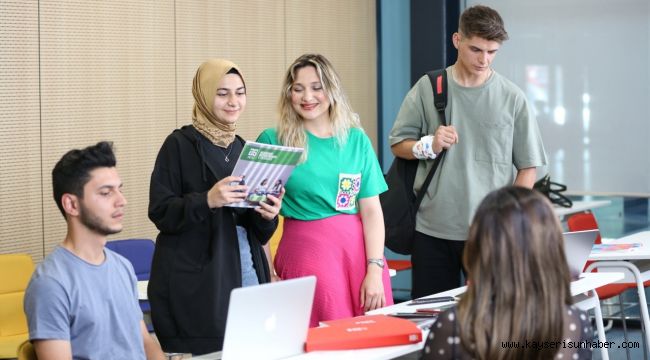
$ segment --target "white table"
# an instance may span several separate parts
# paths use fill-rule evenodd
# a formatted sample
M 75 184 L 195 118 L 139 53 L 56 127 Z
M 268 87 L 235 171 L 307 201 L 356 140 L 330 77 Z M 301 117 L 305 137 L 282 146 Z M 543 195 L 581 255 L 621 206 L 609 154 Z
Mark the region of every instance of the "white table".
M 618 282 L 631 283 L 636 283 L 639 300 L 639 305 L 641 312 L 641 316 L 644 326 L 646 344 L 650 345 L 650 321 L 643 282 L 650 280 L 650 262 L 642 263 L 641 260 L 650 260 L 650 231 L 644 231 L 617 239 L 602 239 L 603 244 L 619 244 L 638 243 L 642 246 L 624 250 L 591 252 L 589 259 L 595 261 L 585 271 L 589 271 L 597 267 L 601 271 L 620 271 L 624 270 L 625 278 Z
M 329 360 L 333 359 L 354 360 L 378 360 L 389 359 L 420 351 L 423 347 L 429 329 L 423 331 L 423 341 L 417 344 L 382 347 L 366 349 L 329 351 L 317 351 L 301 354 L 286 359 L 292 360 Z M 619 280 L 623 278 L 623 273 L 607 272 L 609 273 L 595 273 L 583 274 L 584 277 L 571 283 L 571 292 L 573 296 L 580 298 L 576 305 L 583 309 L 594 309 L 596 317 L 599 339 L 604 342 L 605 337 L 599 300 L 594 289 Z M 408 306 L 406 302 L 401 303 L 368 312 L 367 314 L 388 314 L 396 312 L 413 312 L 419 307 L 431 307 L 430 304 L 415 306 Z M 466 287 L 457 288 L 426 297 L 451 296 L 456 296 L 466 291 Z M 194 357 L 192 359 L 211 360 L 220 359 L 220 352 Z M 607 349 L 602 349 L 603 359 L 608 359 Z M 582 294 L 586 292 L 590 294 L 586 297 Z M 438 303 L 439 306 L 451 303 Z
M 137 281 L 138 299 L 141 300 L 148 300 L 147 290 L 148 284 L 148 280 Z
M 607 200 L 595 200 L 593 201 L 573 201 L 573 204 L 571 208 L 567 208 L 558 206 L 553 206 L 555 214 L 561 218 L 562 218 L 570 214 L 582 212 L 593 209 L 606 206 L 611 204 L 611 201 Z

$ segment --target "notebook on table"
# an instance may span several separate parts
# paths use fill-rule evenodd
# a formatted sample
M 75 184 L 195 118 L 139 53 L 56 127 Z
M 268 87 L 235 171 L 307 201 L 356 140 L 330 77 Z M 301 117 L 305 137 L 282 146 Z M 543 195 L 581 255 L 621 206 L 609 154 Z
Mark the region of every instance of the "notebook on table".
M 387 346 L 411 344 L 416 344 L 422 341 L 422 331 L 416 324 L 408 320 L 386 315 L 381 314 L 361 316 L 324 322 L 323 326 L 309 329 L 307 340 L 305 347 L 305 351 L 360 349 Z
M 588 230 L 563 233 L 565 253 L 570 272 L 573 280 L 578 279 L 582 273 L 593 247 L 595 241 L 600 231 L 596 229 L 594 230 Z
M 235 289 L 231 292 L 224 339 L 223 349 L 218 359 L 226 360 L 249 359 L 279 359 L 303 353 L 308 330 L 314 296 L 316 280 L 315 275 L 301 278 L 286 280 L 260 285 Z
M 642 243 L 615 243 L 613 244 L 594 244 L 592 252 L 596 253 L 611 252 L 627 251 L 629 252 L 633 251 L 638 248 L 642 247 Z

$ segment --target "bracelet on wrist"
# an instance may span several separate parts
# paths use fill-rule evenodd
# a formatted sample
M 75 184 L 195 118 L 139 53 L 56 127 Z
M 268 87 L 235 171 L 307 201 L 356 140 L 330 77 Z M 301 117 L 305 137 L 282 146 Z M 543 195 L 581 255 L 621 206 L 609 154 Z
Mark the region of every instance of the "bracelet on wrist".
M 383 259 L 379 258 L 370 258 L 368 259 L 367 260 L 367 265 L 373 264 L 383 269 L 385 267 L 385 263 Z

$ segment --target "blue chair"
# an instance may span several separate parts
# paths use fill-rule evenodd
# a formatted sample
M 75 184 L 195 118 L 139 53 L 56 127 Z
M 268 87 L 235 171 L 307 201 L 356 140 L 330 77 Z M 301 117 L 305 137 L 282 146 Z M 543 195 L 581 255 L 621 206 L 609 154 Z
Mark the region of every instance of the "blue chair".
M 127 239 L 125 240 L 119 240 L 109 241 L 106 243 L 106 247 L 115 252 L 123 256 L 130 261 L 134 269 L 138 281 L 149 280 L 155 244 L 151 239 Z M 140 300 L 139 303 L 144 314 L 149 314 L 151 310 L 148 300 Z M 147 325 L 149 331 L 153 331 L 152 327 L 148 322 Z

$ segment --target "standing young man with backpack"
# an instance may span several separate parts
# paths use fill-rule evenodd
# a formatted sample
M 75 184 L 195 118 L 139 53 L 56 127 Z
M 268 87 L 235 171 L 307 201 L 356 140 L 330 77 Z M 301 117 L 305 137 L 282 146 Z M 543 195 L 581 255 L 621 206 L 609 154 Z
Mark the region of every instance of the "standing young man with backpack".
M 460 286 L 460 275 L 463 249 L 471 219 L 478 204 L 487 193 L 502 186 L 513 184 L 531 188 L 536 180 L 536 167 L 546 165 L 547 161 L 538 126 L 523 92 L 513 83 L 493 70 L 490 66 L 503 41 L 509 39 L 502 18 L 495 10 L 485 6 L 472 6 L 461 14 L 458 32 L 453 34 L 452 41 L 458 52 L 457 62 L 447 68 L 448 86 L 446 114 L 448 126 L 441 125 L 441 118 L 434 106 L 431 82 L 426 75 L 419 79 L 406 96 L 390 134 L 389 139 L 394 156 L 406 159 L 420 159 L 414 186 L 415 193 L 419 190 L 435 157 L 445 148 L 447 152 L 425 194 L 416 218 L 416 232 L 412 253 L 412 297 L 417 298 Z

